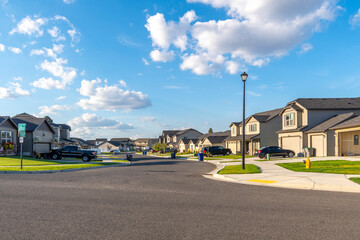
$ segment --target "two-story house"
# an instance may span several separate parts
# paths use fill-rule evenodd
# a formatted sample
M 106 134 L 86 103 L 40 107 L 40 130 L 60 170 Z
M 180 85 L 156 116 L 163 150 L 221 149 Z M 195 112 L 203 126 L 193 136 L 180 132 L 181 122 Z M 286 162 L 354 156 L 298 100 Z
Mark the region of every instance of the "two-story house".
M 180 140 L 183 139 L 197 139 L 204 134 L 194 129 L 190 128 L 189 129 L 181 130 L 164 130 L 162 134 L 159 138 L 159 142 L 161 143 L 165 143 L 169 148 L 173 148 L 178 149 Z
M 281 109 L 272 110 L 258 113 L 249 116 L 245 121 L 245 153 L 252 155 L 255 153 L 255 150 L 265 146 L 277 146 L 277 136 L 276 131 L 281 129 L 281 118 L 278 114 L 283 110 Z M 242 141 L 242 122 L 234 122 L 230 124 L 231 134 L 228 138 L 225 139 L 226 144 L 225 147 L 231 149 L 233 154 L 241 153 Z
M 0 144 L 1 142 L 0 151 L 0 155 L 8 154 L 11 155 L 16 155 L 17 153 L 18 146 L 17 142 L 17 132 L 18 128 L 17 126 L 12 119 L 8 116 L 0 116 Z M 6 143 L 14 143 L 11 147 L 11 149 L 4 147 Z
M 276 133 L 278 133 L 278 142 L 279 146 L 285 149 L 293 150 L 296 154 L 304 152 L 304 147 L 314 147 L 316 156 L 324 156 L 333 155 L 333 144 L 329 142 L 335 142 L 334 135 L 333 133 L 329 134 L 325 133 L 332 127 L 333 123 L 338 124 L 342 122 L 346 116 L 340 114 L 349 113 L 360 114 L 360 98 L 300 98 L 288 103 L 280 113 L 282 121 L 282 129 Z M 318 128 L 315 128 L 318 124 L 322 124 Z
M 63 147 L 66 145 L 73 145 L 73 143 L 71 140 L 70 134 L 71 128 L 70 126 L 66 124 L 62 124 L 50 123 L 51 126 L 54 132 L 54 147 L 59 148 Z
M 45 118 L 38 118 L 26 113 L 21 113 L 11 118 L 18 126 L 21 122 L 26 124 L 26 137 L 24 138 L 23 149 L 23 156 L 33 156 L 34 152 L 39 153 L 49 153 L 52 146 L 54 133 L 55 133 L 53 129 L 49 123 Z

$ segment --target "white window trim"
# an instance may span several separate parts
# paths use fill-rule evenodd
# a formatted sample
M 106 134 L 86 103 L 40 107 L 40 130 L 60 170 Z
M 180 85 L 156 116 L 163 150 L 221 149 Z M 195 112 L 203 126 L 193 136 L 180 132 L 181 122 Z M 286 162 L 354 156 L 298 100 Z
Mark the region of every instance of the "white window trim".
M 1 142 L 3 143 L 5 139 L 6 144 L 8 142 L 13 142 L 12 137 L 13 139 L 13 136 L 12 131 L 1 131 Z M 10 133 L 10 136 L 9 136 L 6 134 L 6 136 L 7 137 L 3 138 L 3 133 L 8 133 Z
M 286 115 L 285 113 L 284 120 L 284 126 L 294 126 L 295 124 L 295 114 L 293 113 L 287 113 Z M 287 116 L 289 116 L 289 119 L 287 119 Z M 292 120 L 291 118 L 292 115 Z

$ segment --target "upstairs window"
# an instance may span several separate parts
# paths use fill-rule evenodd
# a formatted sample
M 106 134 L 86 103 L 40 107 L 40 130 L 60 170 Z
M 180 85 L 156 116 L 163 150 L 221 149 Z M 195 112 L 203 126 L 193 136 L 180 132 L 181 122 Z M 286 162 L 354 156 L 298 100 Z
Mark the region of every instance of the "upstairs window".
M 359 145 L 359 135 L 354 135 L 354 145 Z
M 249 132 L 256 132 L 257 130 L 257 125 L 255 122 L 254 124 L 250 124 L 249 127 Z
M 286 114 L 285 117 L 285 126 L 293 126 L 295 124 L 294 121 L 294 113 L 288 113 L 290 114 Z

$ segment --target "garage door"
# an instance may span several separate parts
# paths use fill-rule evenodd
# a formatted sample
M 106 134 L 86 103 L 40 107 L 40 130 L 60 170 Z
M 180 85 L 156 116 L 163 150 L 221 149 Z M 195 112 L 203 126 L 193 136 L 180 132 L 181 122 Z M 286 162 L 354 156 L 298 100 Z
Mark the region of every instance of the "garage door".
M 38 153 L 49 153 L 50 151 L 50 144 L 42 143 L 35 143 L 34 146 L 34 151 L 36 151 Z
M 316 149 L 315 152 L 316 156 L 325 156 L 324 149 L 324 139 L 323 135 L 314 135 L 316 136 L 311 136 L 311 147 Z
M 295 156 L 296 155 L 301 152 L 301 146 L 300 137 L 296 137 L 298 136 L 294 137 L 283 137 L 282 140 L 282 148 L 285 149 L 291 150 L 295 152 Z
M 228 144 L 228 148 L 231 149 L 232 153 L 235 154 L 237 153 L 236 144 L 236 142 L 229 142 Z

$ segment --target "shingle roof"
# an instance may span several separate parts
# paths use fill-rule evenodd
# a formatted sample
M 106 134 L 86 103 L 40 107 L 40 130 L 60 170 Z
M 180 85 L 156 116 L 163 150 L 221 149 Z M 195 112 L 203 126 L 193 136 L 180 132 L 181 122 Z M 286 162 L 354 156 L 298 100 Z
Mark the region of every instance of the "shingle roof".
M 320 132 L 324 132 L 337 125 L 358 115 L 352 112 L 351 113 L 347 113 L 341 114 L 334 116 L 327 120 L 319 124 L 307 131 L 307 133 Z
M 7 120 L 8 120 L 13 124 L 15 128 L 17 128 L 17 124 L 8 116 L 0 116 L 0 126 L 2 124 Z
M 26 125 L 26 131 L 33 131 L 40 125 L 45 121 L 46 122 L 45 118 L 38 118 L 29 114 L 25 113 L 21 113 L 23 114 L 19 114 L 13 117 L 12 119 L 17 125 L 20 123 L 25 123 Z M 53 131 L 51 127 L 50 129 Z
M 62 124 L 50 123 L 51 126 L 57 127 L 61 127 L 61 129 L 68 130 L 72 131 L 71 130 L 71 127 L 70 126 L 66 124 Z
M 179 141 L 183 141 L 184 144 L 189 144 L 191 140 L 194 144 L 195 143 L 200 139 L 182 139 Z
M 187 132 L 191 130 L 193 130 L 199 132 L 201 134 L 203 134 L 195 129 L 191 128 L 188 129 L 182 130 L 176 133 L 175 135 L 178 136 Z
M 225 139 L 225 141 L 229 141 L 242 140 L 242 135 L 237 135 L 239 136 L 230 136 Z M 245 135 L 245 140 L 248 141 L 252 140 L 253 139 L 257 136 L 259 136 L 259 134 L 253 134 L 251 135 Z
M 117 141 L 108 141 L 109 143 L 117 147 L 119 146 L 123 146 L 123 144 Z
M 175 135 L 177 133 L 183 130 L 164 130 L 163 132 L 163 136 L 169 135 L 169 137 L 171 137 Z
M 261 122 L 265 122 L 270 120 L 275 117 L 279 115 L 282 110 L 283 109 L 276 109 L 268 111 L 252 114 L 248 119 L 251 117 L 254 117 L 257 121 Z
M 332 129 L 337 129 L 353 127 L 360 126 L 360 116 L 358 116 L 353 118 L 352 118 L 341 123 L 331 128 Z
M 298 103 L 307 109 L 317 110 L 328 109 L 360 109 L 360 97 L 356 97 L 358 98 L 299 98 L 293 101 Z
M 126 141 L 130 141 L 130 138 L 111 138 L 110 141 L 122 142 Z
M 70 140 L 74 141 L 78 141 L 79 143 L 85 145 L 94 146 L 96 145 L 92 143 L 92 142 L 84 140 L 84 139 L 79 138 L 75 138 L 71 137 Z
M 228 136 L 210 136 L 206 138 L 213 144 L 222 143 L 224 142 L 224 141 L 227 137 Z

